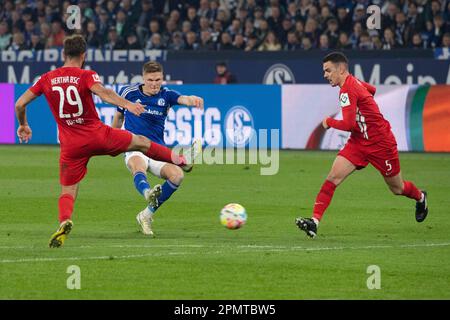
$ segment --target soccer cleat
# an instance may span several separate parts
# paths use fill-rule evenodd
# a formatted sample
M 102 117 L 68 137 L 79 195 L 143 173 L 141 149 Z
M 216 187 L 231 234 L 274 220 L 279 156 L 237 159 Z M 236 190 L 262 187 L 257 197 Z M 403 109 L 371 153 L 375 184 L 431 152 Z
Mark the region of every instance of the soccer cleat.
M 317 233 L 317 226 L 315 222 L 310 218 L 304 218 L 298 217 L 300 218 L 296 218 L 295 222 L 298 227 L 299 228 L 304 231 L 308 236 L 312 238 L 316 237 Z
M 422 192 L 424 196 L 424 201 L 422 202 L 417 201 L 416 204 L 416 208 L 415 217 L 417 222 L 421 222 L 424 221 L 427 216 L 428 212 L 427 196 L 427 192 L 426 191 L 422 191 Z
M 148 189 L 144 192 L 144 196 L 149 205 L 154 208 L 158 207 L 158 199 L 162 192 L 162 188 L 160 184 L 156 184 L 152 189 Z
M 183 153 L 183 157 L 185 158 L 186 162 L 186 164 L 181 167 L 183 171 L 188 172 L 192 171 L 196 158 L 201 154 L 202 146 L 201 140 L 199 139 L 195 139 L 187 152 Z
M 145 211 L 147 210 L 145 209 L 139 213 L 136 217 L 137 221 L 141 228 L 141 230 L 143 234 L 153 236 L 154 234 L 152 230 L 153 215 Z
M 52 248 L 56 248 L 61 247 L 64 243 L 68 235 L 71 231 L 73 227 L 73 222 L 70 220 L 66 220 L 61 223 L 61 224 L 57 231 L 51 236 L 49 243 L 49 247 Z

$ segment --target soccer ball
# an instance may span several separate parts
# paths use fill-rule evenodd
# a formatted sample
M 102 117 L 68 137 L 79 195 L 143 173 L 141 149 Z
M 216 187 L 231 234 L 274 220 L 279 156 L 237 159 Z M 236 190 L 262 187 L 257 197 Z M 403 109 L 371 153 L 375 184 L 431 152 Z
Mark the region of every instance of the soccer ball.
M 237 229 L 243 226 L 246 222 L 247 218 L 247 214 L 245 208 L 239 204 L 231 203 L 223 207 L 220 213 L 220 221 L 222 225 L 229 229 Z

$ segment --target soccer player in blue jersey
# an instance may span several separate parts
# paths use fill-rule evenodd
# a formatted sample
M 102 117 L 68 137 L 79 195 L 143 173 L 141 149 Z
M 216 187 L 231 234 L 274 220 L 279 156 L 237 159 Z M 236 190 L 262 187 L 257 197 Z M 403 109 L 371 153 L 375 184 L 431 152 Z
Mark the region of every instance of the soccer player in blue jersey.
M 142 135 L 160 144 L 165 145 L 164 138 L 164 126 L 168 111 L 173 105 L 184 105 L 203 109 L 204 103 L 203 98 L 196 96 L 186 96 L 162 86 L 163 80 L 163 66 L 157 62 L 152 61 L 144 64 L 143 69 L 143 77 L 144 83 L 123 87 L 119 92 L 120 96 L 132 102 L 138 102 L 145 106 L 146 111 L 139 116 L 137 116 L 125 109 L 118 107 L 114 117 L 112 127 L 117 128 L 123 127 L 133 133 Z M 139 212 L 136 218 L 144 235 L 153 235 L 152 226 L 154 212 L 179 188 L 184 176 L 183 171 L 177 166 L 170 163 L 153 160 L 142 153 L 133 151 L 125 153 L 125 162 L 133 177 L 135 186 L 138 192 L 145 197 L 149 204 L 143 211 Z M 151 188 L 146 175 L 147 171 L 158 177 L 167 180 L 161 185 L 156 185 Z M 191 157 L 195 157 L 202 147 L 200 141 L 194 141 L 192 149 L 194 153 Z

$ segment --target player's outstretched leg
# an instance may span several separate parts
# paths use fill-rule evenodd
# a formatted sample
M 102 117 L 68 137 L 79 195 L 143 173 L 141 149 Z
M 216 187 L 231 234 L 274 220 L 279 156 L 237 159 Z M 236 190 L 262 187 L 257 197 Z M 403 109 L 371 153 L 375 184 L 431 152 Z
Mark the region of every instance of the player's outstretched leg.
M 296 224 L 301 230 L 305 231 L 307 235 L 313 238 L 317 235 L 317 231 L 319 223 L 322 218 L 332 199 L 337 186 L 345 180 L 356 168 L 349 160 L 342 156 L 338 155 L 335 160 L 330 171 L 317 196 L 314 205 L 312 218 L 304 218 L 300 217 L 295 220 Z
M 49 248 L 54 248 L 61 247 L 64 243 L 68 235 L 71 231 L 73 227 L 73 223 L 71 219 L 73 212 L 74 204 L 78 191 L 79 183 L 75 183 L 77 184 L 66 186 L 62 186 L 62 190 L 58 202 L 59 215 L 59 219 L 60 225 L 55 233 L 53 233 L 50 239 L 49 244 Z
M 328 207 L 331 201 L 337 186 L 333 182 L 326 180 L 322 186 L 316 198 L 314 205 L 312 218 L 305 219 L 300 217 L 296 219 L 296 224 L 301 230 L 305 231 L 307 235 L 313 238 L 317 235 L 317 231 L 318 225 L 325 211 Z
M 145 209 L 138 214 L 136 218 L 138 222 L 141 227 L 142 232 L 147 235 L 153 235 L 152 226 L 154 215 L 158 208 L 174 194 L 178 189 L 184 177 L 183 171 L 177 166 L 170 164 L 166 163 L 161 169 L 160 176 L 166 180 L 162 186 L 160 186 L 159 193 L 155 193 L 157 196 L 156 205 L 149 204 Z
M 144 136 L 132 134 L 132 138 L 131 142 L 125 151 L 141 151 L 143 154 L 152 159 L 165 162 L 172 163 L 181 167 L 182 167 L 188 164 L 184 156 L 176 154 L 172 150 L 165 146 L 157 143 L 150 140 Z
M 174 164 L 177 165 L 187 172 L 191 171 L 194 163 L 195 158 L 200 154 L 201 148 L 201 141 L 196 139 L 191 147 L 188 152 L 181 155 L 176 154 L 170 149 L 165 146 L 156 143 L 143 136 L 133 134 L 131 142 L 126 151 L 140 151 L 150 158 L 156 160 Z

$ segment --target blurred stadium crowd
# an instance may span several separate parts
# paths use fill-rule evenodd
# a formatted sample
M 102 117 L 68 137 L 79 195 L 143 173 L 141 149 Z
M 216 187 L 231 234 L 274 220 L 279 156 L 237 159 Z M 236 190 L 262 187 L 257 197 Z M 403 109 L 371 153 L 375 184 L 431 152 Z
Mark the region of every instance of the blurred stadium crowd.
M 91 0 L 69 1 L 47 0 L 0 0 L 0 50 L 38 50 L 48 48 L 61 47 L 65 35 L 76 32 L 84 34 L 90 48 L 117 49 L 152 49 L 212 51 L 218 50 L 265 51 L 323 49 L 356 49 L 360 50 L 406 48 L 422 49 L 440 47 L 450 47 L 450 0 L 393 0 L 389 1 L 375 0 L 332 1 L 328 0 L 140 0 Z M 381 8 L 381 30 L 368 30 L 366 24 L 367 16 L 366 9 L 373 3 Z M 81 30 L 69 30 L 66 25 L 68 5 L 77 4 L 81 10 Z

